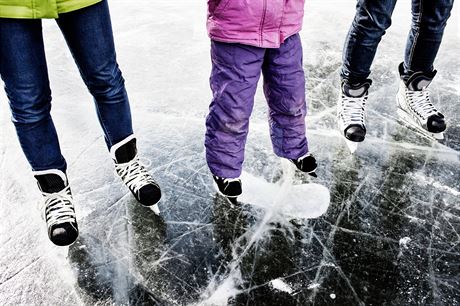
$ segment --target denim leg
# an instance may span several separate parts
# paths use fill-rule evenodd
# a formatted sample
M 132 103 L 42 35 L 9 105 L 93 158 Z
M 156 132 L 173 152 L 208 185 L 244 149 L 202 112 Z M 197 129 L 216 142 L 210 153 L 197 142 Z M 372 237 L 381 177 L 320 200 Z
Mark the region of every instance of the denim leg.
M 353 83 L 357 83 L 363 81 L 369 77 L 370 73 L 370 68 L 374 59 L 378 45 L 386 31 L 391 24 L 391 17 L 397 0 L 359 0 L 357 4 L 355 17 L 346 39 L 343 54 L 343 64 L 341 73 L 341 77 L 348 80 Z
M 57 20 L 59 26 L 73 55 L 82 77 L 90 92 L 94 98 L 98 117 L 104 132 L 108 148 L 133 134 L 132 122 L 129 102 L 122 75 L 117 63 L 110 16 L 108 5 L 106 0 L 91 6 L 69 13 L 61 14 Z
M 5 89 L 12 113 L 12 120 L 15 126 L 20 144 L 25 155 L 33 170 L 38 171 L 53 169 L 66 170 L 66 163 L 61 153 L 59 143 L 54 124 L 50 115 L 51 105 L 51 91 L 49 85 L 48 74 L 43 42 L 41 20 L 28 20 L 0 18 L 0 74 L 5 85 Z
M 214 175 L 226 178 L 235 178 L 240 176 L 244 159 L 244 150 L 249 127 L 249 119 L 252 112 L 257 85 L 261 72 L 265 49 L 250 46 L 212 41 L 211 48 L 212 69 L 210 83 L 213 94 L 213 98 L 206 121 L 206 129 L 205 143 L 207 164 Z
M 405 54 L 404 66 L 407 72 L 431 72 L 433 69 L 433 64 L 440 46 L 447 21 L 450 16 L 454 0 L 412 0 L 412 24 L 407 43 Z
M 305 118 L 306 114 L 305 81 L 305 74 L 303 68 L 303 57 L 302 46 L 299 34 L 297 34 L 290 37 L 277 49 L 267 49 L 262 70 L 264 77 L 264 91 L 269 107 L 269 113 L 270 133 L 275 154 L 281 157 L 292 159 L 296 159 L 304 155 L 308 152 L 308 146 L 306 136 Z

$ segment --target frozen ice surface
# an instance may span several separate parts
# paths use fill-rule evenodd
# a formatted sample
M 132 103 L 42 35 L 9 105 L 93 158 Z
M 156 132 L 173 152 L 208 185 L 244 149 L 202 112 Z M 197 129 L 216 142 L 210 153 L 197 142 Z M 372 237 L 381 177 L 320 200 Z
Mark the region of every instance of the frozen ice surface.
M 373 67 L 374 84 L 369 97 L 369 136 L 352 156 L 336 130 L 335 110 L 342 45 L 353 15 L 355 1 L 307 0 L 303 38 L 309 102 L 308 132 L 311 147 L 319 161 L 318 180 L 296 173 L 292 184 L 315 183 L 329 188 L 331 197 L 329 208 L 323 216 L 311 219 L 288 219 L 255 202 L 233 207 L 216 195 L 204 159 L 203 143 L 204 121 L 210 99 L 208 80 L 210 66 L 209 45 L 204 24 L 206 1 L 173 0 L 111 0 L 111 5 L 119 60 L 127 81 L 141 154 L 164 189 L 164 198 L 160 204 L 161 217 L 138 205 L 114 174 L 90 98 L 80 79 L 64 42 L 53 21 L 43 22 L 54 101 L 53 112 L 64 154 L 69 162 L 69 175 L 77 205 L 81 234 L 79 241 L 68 249 L 54 247 L 48 242 L 44 225 L 36 208 L 39 194 L 17 142 L 4 95 L 0 96 L 0 304 L 5 305 L 314 305 L 456 305 L 460 304 L 459 247 L 460 188 L 459 17 L 458 6 L 449 23 L 436 65 L 439 72 L 431 88 L 438 105 L 448 118 L 449 126 L 443 142 L 432 143 L 400 125 L 396 117 L 397 66 L 401 60 L 410 20 L 408 1 L 398 1 L 393 24 L 382 42 Z M 259 89 L 246 152 L 245 172 L 259 181 L 276 184 L 282 179 L 282 165 L 272 152 L 269 142 L 266 105 Z M 305 194 L 306 201 L 317 194 Z

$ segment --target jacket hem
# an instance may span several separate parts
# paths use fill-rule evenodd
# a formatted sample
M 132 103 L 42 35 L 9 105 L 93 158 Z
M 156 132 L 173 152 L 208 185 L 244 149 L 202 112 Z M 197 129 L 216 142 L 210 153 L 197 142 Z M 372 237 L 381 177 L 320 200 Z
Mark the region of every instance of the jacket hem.
M 209 33 L 209 38 L 215 41 L 227 43 L 236 43 L 262 48 L 268 48 L 273 49 L 280 48 L 281 44 L 288 38 L 300 32 L 302 28 L 301 26 L 293 31 L 281 38 L 279 43 L 262 42 L 257 38 L 250 39 L 240 38 L 233 38 L 223 37 L 213 34 Z
M 103 0 L 94 0 L 90 1 L 87 1 L 83 4 L 77 2 L 82 2 L 80 1 L 69 1 L 71 2 L 70 4 L 66 3 L 61 8 L 58 4 L 58 9 L 59 15 L 62 14 L 71 12 L 91 6 L 102 1 Z
M 56 6 L 56 2 L 52 2 L 47 5 L 36 6 L 32 7 L 13 5 L 0 5 L 0 18 L 21 19 L 55 19 L 59 17 L 59 14 L 67 13 L 88 7 L 97 3 L 101 2 L 103 0 L 87 0 L 82 2 L 81 0 L 73 0 L 64 4 Z

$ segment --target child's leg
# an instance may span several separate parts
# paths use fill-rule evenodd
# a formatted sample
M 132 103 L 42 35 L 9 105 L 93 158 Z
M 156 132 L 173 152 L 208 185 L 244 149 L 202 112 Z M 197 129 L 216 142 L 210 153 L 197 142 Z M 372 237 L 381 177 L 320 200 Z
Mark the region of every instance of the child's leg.
M 387 28 L 391 25 L 391 16 L 397 0 L 381 0 L 377 1 L 371 0 L 359 0 L 357 6 L 356 14 L 345 43 L 343 54 L 343 63 L 341 77 L 348 80 L 352 83 L 359 83 L 367 79 L 370 73 L 370 68 L 376 53 L 378 45 Z
M 277 49 L 267 49 L 263 67 L 264 83 L 264 91 L 269 107 L 269 112 L 270 130 L 274 151 L 278 156 L 290 159 L 296 159 L 304 155 L 308 152 L 307 140 L 305 134 L 306 130 L 305 125 L 306 108 L 305 93 L 305 78 L 302 61 L 303 57 L 300 36 L 297 34 L 290 37 Z
M 225 178 L 236 178 L 240 176 L 244 155 L 244 149 L 248 131 L 250 116 L 253 108 L 254 98 L 260 76 L 265 50 L 260 48 L 235 44 L 224 43 L 212 41 L 211 48 L 212 69 L 210 83 L 213 94 L 213 98 L 206 121 L 207 130 L 205 143 L 207 161 L 211 171 L 214 175 Z
M 12 113 L 12 119 L 15 126 L 20 144 L 33 170 L 38 171 L 53 169 L 66 171 L 66 163 L 61 153 L 55 127 L 50 115 L 51 103 L 51 91 L 49 87 L 48 75 L 43 42 L 41 20 L 4 19 L 0 17 L 0 74 L 4 82 Z
M 106 142 L 109 148 L 133 134 L 132 123 L 129 102 L 122 75 L 117 63 L 110 17 L 107 1 L 104 1 L 83 9 L 61 15 L 57 21 L 78 66 L 83 79 L 95 100 L 98 117 L 105 134 Z
M 409 34 L 405 55 L 405 60 L 404 67 L 406 71 L 421 72 L 431 72 L 433 69 L 433 64 L 441 43 L 444 31 L 447 21 L 450 16 L 453 5 L 453 0 L 426 1 L 412 0 L 412 13 L 413 17 L 411 30 Z

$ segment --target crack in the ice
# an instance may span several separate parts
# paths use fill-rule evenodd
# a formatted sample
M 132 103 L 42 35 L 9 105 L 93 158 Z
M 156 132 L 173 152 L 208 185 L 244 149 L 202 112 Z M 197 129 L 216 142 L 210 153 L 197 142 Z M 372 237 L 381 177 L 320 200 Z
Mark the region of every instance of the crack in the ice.
M 36 263 L 41 259 L 42 259 L 42 256 L 37 256 L 39 257 L 34 258 L 31 262 L 24 266 L 20 269 L 8 277 L 4 280 L 0 282 L 0 288 L 10 281 L 14 279 L 16 277 L 20 275 L 25 271 Z

